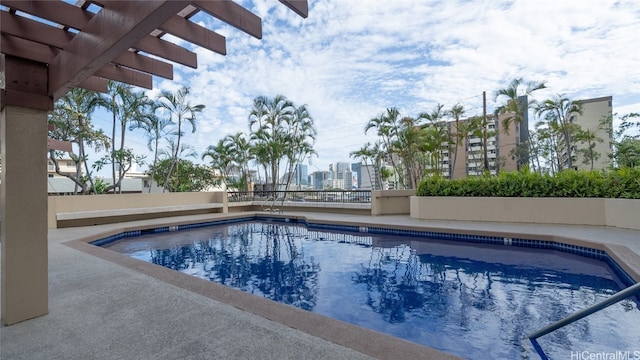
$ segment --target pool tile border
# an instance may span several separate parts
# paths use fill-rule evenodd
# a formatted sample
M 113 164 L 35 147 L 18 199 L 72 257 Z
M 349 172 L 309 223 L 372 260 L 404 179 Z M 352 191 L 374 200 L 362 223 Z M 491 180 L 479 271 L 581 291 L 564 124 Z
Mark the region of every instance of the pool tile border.
M 256 214 L 252 216 L 246 216 L 177 225 L 154 227 L 146 229 L 125 231 L 88 242 L 93 245 L 101 246 L 117 240 L 148 234 L 169 232 L 250 221 L 261 221 L 285 223 L 300 223 L 311 229 L 329 230 L 382 235 L 404 236 L 442 240 L 484 244 L 553 250 L 573 254 L 606 262 L 612 269 L 625 286 L 631 286 L 637 282 L 604 250 L 549 240 L 545 240 L 483 235 L 414 230 L 385 227 L 376 227 L 340 224 L 332 224 L 310 221 L 305 218 L 281 216 L 265 216 Z

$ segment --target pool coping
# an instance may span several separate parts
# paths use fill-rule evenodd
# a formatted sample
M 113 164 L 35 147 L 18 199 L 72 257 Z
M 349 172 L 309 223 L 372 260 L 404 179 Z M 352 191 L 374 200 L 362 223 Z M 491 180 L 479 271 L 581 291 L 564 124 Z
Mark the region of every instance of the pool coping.
M 329 220 L 314 218 L 307 215 L 283 214 L 266 214 L 262 212 L 244 212 L 228 214 L 216 214 L 200 220 L 170 218 L 160 225 L 156 223 L 141 224 L 131 223 L 122 223 L 120 228 L 106 230 L 65 242 L 63 244 L 86 253 L 117 264 L 183 289 L 232 306 L 242 310 L 365 354 L 382 359 L 418 357 L 441 358 L 458 358 L 454 355 L 404 340 L 287 305 L 276 302 L 140 260 L 91 244 L 91 242 L 120 234 L 127 236 L 135 236 L 139 231 L 165 227 L 167 232 L 190 224 L 259 219 L 266 218 L 288 219 L 294 222 L 310 223 L 314 225 L 361 227 L 381 227 L 393 230 L 408 231 L 447 233 L 462 235 L 474 235 L 510 238 L 535 238 L 539 240 L 595 249 L 606 252 L 613 261 L 636 282 L 640 280 L 640 256 L 623 245 L 607 244 L 558 235 L 527 234 L 522 232 L 491 231 L 434 227 L 423 224 L 413 226 L 381 224 L 375 222 L 375 218 L 371 217 L 370 222 L 346 220 Z

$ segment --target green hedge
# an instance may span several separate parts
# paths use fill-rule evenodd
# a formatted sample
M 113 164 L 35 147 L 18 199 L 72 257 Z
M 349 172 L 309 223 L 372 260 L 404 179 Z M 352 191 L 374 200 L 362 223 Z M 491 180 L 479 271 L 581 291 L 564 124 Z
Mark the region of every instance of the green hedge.
M 601 171 L 564 171 L 554 176 L 535 173 L 526 171 L 518 172 L 505 172 L 493 177 L 472 177 L 464 179 L 450 180 L 440 177 L 432 177 L 426 178 L 418 185 L 417 196 L 462 196 L 485 197 L 579 197 L 602 198 L 619 198 L 640 199 L 640 168 L 624 168 L 605 172 Z

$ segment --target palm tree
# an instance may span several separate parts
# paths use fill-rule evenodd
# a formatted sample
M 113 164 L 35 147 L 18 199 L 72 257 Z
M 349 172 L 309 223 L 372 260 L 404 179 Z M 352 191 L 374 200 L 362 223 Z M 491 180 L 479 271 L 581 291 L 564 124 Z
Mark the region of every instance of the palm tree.
M 503 100 L 502 104 L 497 107 L 494 112 L 495 116 L 497 117 L 502 114 L 510 114 L 502 120 L 502 125 L 504 130 L 507 134 L 511 123 L 519 124 L 523 121 L 525 112 L 535 104 L 534 100 L 529 100 L 524 104 L 519 101 L 520 96 L 529 96 L 535 91 L 547 88 L 544 81 L 540 82 L 532 81 L 526 82 L 521 78 L 512 79 L 507 88 L 496 91 L 495 96 L 495 102 L 502 98 Z
M 408 183 L 412 189 L 416 189 L 423 172 L 423 157 L 425 138 L 425 131 L 423 127 L 418 126 L 418 121 L 411 117 L 405 117 L 400 121 L 401 125 L 397 138 L 393 145 L 400 157 L 405 167 L 405 174 L 408 179 Z
M 147 146 L 150 151 L 153 151 L 154 156 L 153 159 L 153 164 L 151 167 L 151 179 L 155 179 L 155 175 L 159 153 L 159 148 L 160 140 L 170 137 L 177 136 L 177 132 L 172 129 L 175 124 L 169 119 L 162 119 L 157 116 L 154 111 L 151 111 L 148 116 L 137 121 L 130 125 L 130 130 L 137 129 L 144 129 L 147 140 Z M 151 186 L 149 186 L 149 192 L 151 192 Z
M 367 134 L 370 129 L 377 129 L 377 135 L 381 138 L 383 150 L 387 155 L 396 175 L 398 175 L 398 180 L 401 181 L 401 186 L 404 187 L 402 177 L 399 175 L 394 156 L 393 142 L 396 141 L 400 125 L 400 113 L 398 109 L 394 107 L 386 109 L 386 113 L 384 113 L 375 118 L 370 119 L 368 123 L 365 126 L 364 133 Z
M 288 145 L 285 151 L 285 155 L 288 161 L 288 177 L 285 188 L 286 189 L 290 183 L 293 177 L 293 170 L 295 165 L 302 163 L 304 159 L 312 155 L 318 155 L 313 148 L 317 132 L 314 126 L 312 118 L 306 106 L 302 105 L 294 109 L 292 116 L 285 119 L 286 125 L 288 129 L 286 137 Z
M 508 134 L 511 124 L 516 124 L 516 131 L 525 118 L 525 112 L 536 106 L 533 99 L 529 100 L 529 96 L 534 92 L 546 88 L 545 82 L 530 81 L 526 82 L 521 78 L 516 78 L 511 81 L 507 88 L 496 91 L 495 96 L 495 102 L 502 98 L 502 104 L 495 109 L 494 114 L 498 119 L 500 115 L 506 115 L 502 120 L 502 127 L 504 132 Z M 531 142 L 531 139 L 521 139 L 527 142 L 527 149 L 530 153 L 534 146 Z M 519 158 L 528 159 L 526 155 Z
M 222 177 L 222 180 L 226 185 L 230 177 L 230 173 L 234 162 L 234 155 L 231 147 L 224 139 L 220 139 L 216 145 L 209 145 L 204 153 L 202 154 L 201 159 L 204 160 L 208 157 L 211 159 L 210 162 L 212 168 L 219 171 Z
M 112 167 L 112 184 L 105 189 L 105 191 L 120 189 L 122 179 L 125 173 L 126 164 L 122 163 L 125 161 L 125 139 L 127 126 L 131 123 L 143 121 L 144 118 L 148 116 L 148 112 L 152 103 L 144 93 L 140 92 L 134 92 L 131 85 L 121 83 L 109 80 L 107 94 L 103 96 L 102 105 L 112 112 L 112 135 L 111 139 L 112 145 L 110 160 Z M 120 134 L 119 148 L 116 150 L 116 130 L 118 121 Z M 118 170 L 116 175 L 116 164 L 118 164 Z
M 562 167 L 560 159 L 561 159 L 560 150 L 557 144 L 558 134 L 560 133 L 559 126 L 556 122 L 549 122 L 539 121 L 536 125 L 536 129 L 535 129 L 537 141 L 537 146 L 542 157 L 546 160 L 545 163 L 549 166 L 548 170 L 552 174 L 557 173 Z M 539 170 L 542 174 L 542 170 L 539 164 Z
M 585 164 L 590 162 L 590 170 L 594 170 L 594 161 L 599 159 L 601 155 L 600 153 L 594 150 L 596 143 L 601 143 L 605 141 L 602 138 L 598 137 L 594 131 L 589 129 L 579 131 L 575 136 L 575 140 L 580 143 L 585 144 L 586 142 L 587 147 L 579 150 L 583 155 L 584 160 L 583 161 Z
M 363 147 L 355 151 L 350 152 L 349 155 L 352 158 L 356 159 L 360 159 L 365 165 L 369 165 L 367 160 L 371 160 L 371 168 L 374 168 L 373 159 L 374 155 L 371 146 L 370 142 L 367 142 Z M 369 179 L 369 182 L 375 191 L 374 183 L 371 177 L 371 171 L 367 171 Z
M 473 117 L 465 121 L 460 122 L 457 126 L 456 133 L 457 140 L 464 145 L 464 154 L 467 158 L 468 154 L 472 155 L 474 163 L 476 162 L 475 156 L 475 152 L 471 148 L 470 144 L 469 139 L 476 132 L 479 125 L 478 117 Z M 465 169 L 465 173 L 468 173 L 468 169 Z M 466 164 L 469 161 L 465 161 Z
M 91 114 L 101 105 L 101 99 L 99 93 L 79 88 L 74 88 L 68 92 L 56 102 L 54 110 L 49 118 L 49 122 L 55 125 L 55 129 L 50 132 L 50 136 L 58 140 L 76 143 L 78 147 L 78 155 L 70 154 L 76 165 L 76 175 L 72 176 L 61 172 L 56 157 L 55 150 L 49 150 L 49 156 L 55 167 L 57 173 L 70 179 L 74 182 L 77 190 L 84 194 L 95 191 L 95 186 L 89 170 L 87 159 L 86 146 L 93 146 L 96 150 L 109 147 L 109 138 L 100 130 L 95 130 L 91 121 Z M 81 176 L 82 164 L 87 172 L 86 177 L 89 183 L 89 189 Z
M 459 131 L 460 122 L 460 118 L 465 115 L 465 110 L 462 104 L 455 104 L 448 112 L 447 110 L 447 114 L 455 119 L 456 132 L 453 138 L 455 140 L 454 155 L 449 178 L 452 179 L 455 171 L 457 161 L 459 144 L 466 138 L 466 134 Z M 451 148 L 453 147 L 449 146 L 449 154 L 451 154 Z
M 238 132 L 232 135 L 227 135 L 224 139 L 224 143 L 228 146 L 231 153 L 241 172 L 241 181 L 244 185 L 244 190 L 249 191 L 249 183 L 251 182 L 251 178 L 249 170 L 249 163 L 253 157 L 251 150 L 251 145 L 242 132 Z
M 441 161 L 443 157 L 443 152 L 445 148 L 450 142 L 448 127 L 444 120 L 445 113 L 443 104 L 437 104 L 431 112 L 418 114 L 419 119 L 424 119 L 429 121 L 425 128 L 425 149 L 430 153 L 432 170 L 433 174 L 438 176 L 441 175 Z
M 188 169 L 192 168 L 192 164 L 189 160 L 185 160 L 185 158 L 197 158 L 198 155 L 193 146 L 186 144 L 182 144 L 178 149 L 176 139 L 167 138 L 167 145 L 158 151 L 158 160 L 155 169 L 152 169 L 155 175 L 154 179 L 158 184 L 164 188 L 169 188 L 173 191 L 180 191 L 181 188 L 190 188 L 189 184 L 181 184 L 181 176 L 179 172 L 181 165 L 188 165 L 186 166 L 181 166 Z M 173 159 L 176 153 L 178 153 L 178 163 L 175 165 Z M 172 165 L 174 169 L 170 177 L 166 177 Z
M 481 161 L 482 159 L 483 168 L 486 172 L 488 169 L 488 163 L 486 147 L 486 139 L 489 135 L 486 129 L 486 125 L 483 117 L 479 116 L 474 116 L 467 120 L 461 127 L 468 138 L 475 139 L 480 139 L 480 149 L 479 153 L 482 154 Z M 469 141 L 468 142 L 467 148 L 473 159 L 474 167 L 478 167 L 477 151 L 472 148 L 476 147 Z
M 548 99 L 540 103 L 536 107 L 536 111 L 539 116 L 549 122 L 557 124 L 562 135 L 566 153 L 566 164 L 569 169 L 573 169 L 573 159 L 572 138 L 577 131 L 579 126 L 573 123 L 573 119 L 576 114 L 583 115 L 582 104 L 578 102 L 574 102 L 565 96 L 558 94 L 552 99 Z
M 175 116 L 177 127 L 177 138 L 171 164 L 166 178 L 164 190 L 170 190 L 169 180 L 178 161 L 179 157 L 179 152 L 181 148 L 182 126 L 183 121 L 190 122 L 193 134 L 196 130 L 196 115 L 204 109 L 205 105 L 201 104 L 193 105 L 188 101 L 188 96 L 190 92 L 189 87 L 182 87 L 177 92 L 173 93 L 166 91 L 162 91 L 158 99 L 160 106 L 166 110 L 169 114 L 169 118 L 172 122 Z
M 264 166 L 265 176 L 270 169 L 272 190 L 277 190 L 277 186 L 279 179 L 279 172 L 281 163 L 285 155 L 287 144 L 287 132 L 286 125 L 294 115 L 295 108 L 292 102 L 282 95 L 277 95 L 273 99 L 263 96 L 255 97 L 249 117 L 249 128 L 252 133 L 251 140 L 256 148 L 256 158 L 260 164 Z
M 598 128 L 606 132 L 611 142 L 612 148 L 612 153 L 608 156 L 613 160 L 612 167 L 635 167 L 640 166 L 640 121 L 635 121 L 640 118 L 640 113 L 629 113 L 622 116 L 618 117 L 617 126 L 614 132 L 613 127 L 613 116 L 606 116 L 601 119 Z

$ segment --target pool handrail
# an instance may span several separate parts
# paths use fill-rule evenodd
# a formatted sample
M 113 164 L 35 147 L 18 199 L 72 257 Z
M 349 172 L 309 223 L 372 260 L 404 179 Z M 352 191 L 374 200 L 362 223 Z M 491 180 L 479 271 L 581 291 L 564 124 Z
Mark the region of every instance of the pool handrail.
M 535 332 L 528 335 L 527 339 L 534 340 L 538 338 L 585 317 L 596 312 L 636 294 L 636 293 L 640 293 L 640 282 L 626 288 L 595 304 L 581 310 L 575 312 L 562 319 L 551 324 Z

